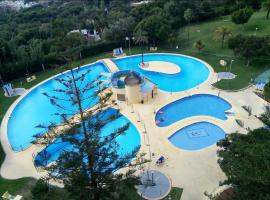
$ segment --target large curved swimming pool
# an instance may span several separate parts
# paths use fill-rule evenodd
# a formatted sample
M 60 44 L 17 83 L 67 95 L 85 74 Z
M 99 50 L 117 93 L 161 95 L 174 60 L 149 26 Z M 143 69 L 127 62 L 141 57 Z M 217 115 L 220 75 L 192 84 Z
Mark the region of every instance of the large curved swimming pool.
M 208 116 L 216 118 L 223 120 L 227 119 L 226 115 L 226 111 L 232 108 L 231 104 L 222 98 L 214 95 L 206 94 L 197 94 L 199 95 L 194 95 L 180 99 L 169 104 L 165 106 L 158 110 L 155 117 L 155 121 L 157 126 L 162 127 L 168 126 L 178 121 L 189 117 L 196 116 Z
M 176 74 L 172 74 L 172 75 L 154 72 L 147 71 L 140 69 L 139 65 L 141 62 L 141 57 L 140 55 L 122 58 L 114 60 L 115 64 L 122 70 L 134 70 L 141 73 L 152 81 L 157 84 L 159 89 L 170 92 L 175 92 L 187 90 L 197 86 L 207 80 L 210 73 L 208 67 L 202 62 L 196 59 L 189 57 L 181 55 L 169 54 L 147 54 L 143 56 L 145 62 L 152 61 L 159 61 L 170 62 L 175 64 L 181 68 L 181 72 Z
M 118 155 L 124 155 L 130 153 L 139 146 L 140 146 L 140 136 L 137 129 L 136 128 L 125 116 L 121 115 L 121 116 L 111 123 L 103 127 L 100 134 L 101 137 L 104 137 L 116 130 L 120 128 L 128 123 L 130 124 L 128 129 L 124 134 L 119 136 L 116 138 L 116 142 L 119 144 Z M 69 143 L 67 142 L 63 142 L 60 137 L 59 139 L 56 139 L 53 143 L 49 145 L 35 157 L 35 162 L 36 166 L 43 166 L 57 160 L 60 155 L 63 151 L 73 151 L 75 150 L 73 146 Z M 112 108 L 110 108 L 102 112 L 104 113 L 103 118 L 104 120 L 108 118 L 112 115 L 115 115 L 117 111 Z M 82 137 L 82 133 L 81 135 L 79 132 L 78 137 Z
M 57 97 L 65 97 L 65 94 L 56 93 L 52 90 L 64 88 L 63 85 L 54 79 L 51 79 L 40 85 L 27 94 L 16 106 L 12 112 L 8 121 L 7 128 L 7 133 L 10 144 L 13 150 L 18 151 L 22 150 L 30 146 L 34 135 L 41 131 L 35 127 L 41 124 L 45 124 L 49 125 L 49 122 L 60 124 L 61 121 L 59 116 L 53 115 L 61 111 L 51 104 L 49 98 L 43 95 L 43 93 L 47 93 L 51 95 L 56 94 Z M 108 69 L 101 63 L 96 63 L 91 65 L 81 68 L 78 73 L 84 73 L 91 68 L 92 72 L 88 73 L 83 84 L 79 84 L 82 89 L 86 83 L 96 79 L 98 75 L 104 72 L 108 72 Z M 83 108 L 89 108 L 97 103 L 98 99 L 91 99 L 94 101 L 89 101 L 84 103 Z M 61 104 L 71 111 L 77 109 L 73 106 L 68 103 Z M 58 78 L 70 76 L 70 73 L 59 74 Z M 92 88 L 94 89 L 88 91 L 85 95 L 88 96 L 92 94 L 97 88 Z
M 183 128 L 174 133 L 173 135 L 169 137 L 169 141 L 175 146 L 180 149 L 189 150 L 199 150 L 214 144 L 225 137 L 225 133 L 223 129 L 216 125 L 208 122 L 197 122 Z

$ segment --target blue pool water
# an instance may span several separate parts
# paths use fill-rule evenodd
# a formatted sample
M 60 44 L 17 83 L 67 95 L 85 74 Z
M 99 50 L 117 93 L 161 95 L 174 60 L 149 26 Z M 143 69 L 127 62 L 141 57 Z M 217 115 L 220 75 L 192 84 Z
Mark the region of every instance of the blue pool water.
M 8 122 L 8 138 L 12 149 L 18 151 L 26 148 L 31 145 L 31 141 L 33 141 L 33 136 L 39 132 L 40 130 L 34 127 L 40 124 L 47 124 L 51 122 L 58 124 L 60 123 L 60 117 L 54 115 L 54 113 L 60 112 L 57 108 L 51 104 L 48 98 L 41 93 L 45 92 L 51 95 L 56 94 L 52 91 L 55 89 L 60 89 L 64 87 L 54 79 L 51 79 L 36 88 L 29 93 L 18 103 L 14 109 Z M 83 84 L 79 84 L 81 88 L 87 83 L 91 81 L 96 79 L 102 72 L 108 72 L 107 68 L 101 63 L 96 63 L 80 69 L 79 73 L 83 73 L 92 68 L 92 72 L 88 73 Z M 84 103 L 83 108 L 89 108 L 97 103 L 97 98 L 92 101 L 88 101 Z M 67 103 L 61 104 L 71 110 L 77 109 L 73 106 Z M 88 91 L 85 96 L 91 95 L 97 88 L 92 88 L 94 89 Z M 70 73 L 66 73 L 58 76 L 60 78 L 70 76 Z M 56 93 L 57 97 L 65 97 L 65 94 L 60 95 L 59 93 Z
M 115 130 L 119 128 L 128 123 L 130 123 L 130 125 L 128 129 L 125 133 L 125 134 L 118 136 L 116 140 L 119 145 L 118 154 L 120 155 L 124 155 L 128 153 L 131 153 L 134 149 L 140 145 L 140 137 L 138 132 L 136 128 L 127 118 L 122 115 L 121 116 L 121 117 L 117 119 L 108 125 L 105 126 L 101 131 L 100 136 L 102 137 L 106 136 L 111 133 Z M 36 165 L 46 165 L 56 160 L 63 151 L 74 151 L 74 148 L 70 143 L 66 142 L 62 142 L 61 138 L 58 138 L 55 142 L 46 147 L 45 150 L 42 151 L 36 156 L 35 161 Z M 103 112 L 106 112 L 103 117 L 105 119 L 112 115 L 116 114 L 116 110 L 112 108 L 110 108 Z M 44 155 L 46 151 L 46 158 L 48 159 L 44 159 Z M 79 134 L 78 137 L 82 137 L 82 134 Z
M 159 89 L 170 92 L 175 92 L 187 90 L 197 86 L 203 82 L 208 78 L 209 74 L 209 70 L 205 64 L 195 59 L 179 55 L 163 54 L 148 54 L 144 56 L 144 62 L 151 61 L 162 61 L 169 62 L 173 63 L 177 65 L 181 68 L 181 72 L 176 74 L 171 75 L 154 72 L 145 71 L 139 68 L 139 64 L 141 61 L 141 55 L 136 56 L 128 57 L 115 60 L 114 61 L 118 67 L 122 70 L 134 70 L 142 74 L 158 85 Z
M 221 98 L 217 96 L 206 94 L 198 94 L 180 99 L 169 104 L 161 108 L 157 113 L 155 117 L 156 125 L 162 127 L 168 126 L 180 120 L 190 117 L 195 116 L 199 116 L 204 115 L 214 117 L 223 120 L 227 120 L 226 113 L 227 110 L 231 109 L 231 104 Z
M 220 127 L 208 122 L 198 122 L 185 127 L 181 129 L 176 132 L 170 137 L 169 136 L 169 141 L 175 146 L 178 148 L 186 150 L 198 150 L 209 146 L 214 144 L 225 137 L 225 132 Z

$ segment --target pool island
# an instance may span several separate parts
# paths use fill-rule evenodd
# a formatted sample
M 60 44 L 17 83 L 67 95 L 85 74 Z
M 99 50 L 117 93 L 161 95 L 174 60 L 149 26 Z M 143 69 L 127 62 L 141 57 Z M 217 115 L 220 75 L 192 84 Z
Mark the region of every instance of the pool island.
M 149 61 L 151 62 L 147 62 L 141 63 L 139 65 L 140 69 L 147 71 L 160 73 L 165 74 L 170 74 L 170 75 L 179 73 L 181 72 L 181 68 L 177 65 L 173 63 L 169 62 L 161 61 Z

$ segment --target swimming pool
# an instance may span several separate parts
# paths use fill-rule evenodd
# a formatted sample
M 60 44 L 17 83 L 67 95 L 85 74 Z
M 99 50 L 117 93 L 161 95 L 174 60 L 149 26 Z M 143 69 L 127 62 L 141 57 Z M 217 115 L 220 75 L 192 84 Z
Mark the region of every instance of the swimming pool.
M 125 116 L 121 115 L 121 117 L 120 117 L 111 123 L 105 126 L 101 131 L 100 136 L 102 137 L 106 136 L 114 131 L 119 128 L 128 123 L 130 124 L 128 130 L 122 135 L 118 136 L 116 140 L 119 145 L 118 154 L 119 156 L 124 155 L 132 152 L 135 148 L 140 146 L 140 136 L 138 131 L 136 128 Z M 70 143 L 62 141 L 60 137 L 53 142 L 53 143 L 49 145 L 35 157 L 35 163 L 37 166 L 46 165 L 58 159 L 58 158 L 63 151 L 74 151 L 74 148 Z M 116 110 L 112 108 L 106 109 L 108 110 L 103 111 L 104 115 L 103 118 L 104 120 L 111 116 L 112 115 L 116 114 Z M 81 136 L 82 138 L 82 134 L 78 134 L 79 139 Z
M 159 89 L 170 92 L 175 92 L 187 90 L 197 86 L 207 80 L 210 73 L 208 67 L 202 62 L 196 59 L 189 57 L 181 55 L 169 54 L 144 54 L 144 62 L 153 61 L 159 61 L 170 62 L 175 64 L 181 68 L 181 72 L 176 74 L 166 74 L 154 72 L 147 71 L 140 69 L 139 64 L 141 61 L 141 57 L 140 55 L 122 58 L 114 60 L 115 64 L 122 70 L 134 70 L 142 74 L 147 77 L 152 81 L 157 84 Z
M 168 138 L 171 143 L 178 148 L 186 150 L 199 150 L 212 145 L 214 144 L 225 137 L 225 133 L 223 129 L 216 125 L 208 122 L 197 122 L 183 128 L 174 133 L 173 135 Z
M 205 116 L 203 115 L 214 117 L 223 120 L 227 119 L 226 115 L 226 111 L 232 108 L 231 104 L 222 98 L 214 95 L 206 94 L 198 94 L 194 95 L 180 99 L 169 104 L 168 104 L 157 111 L 155 118 L 156 126 L 163 127 L 168 126 L 178 121 L 189 117 L 196 116 Z
M 61 121 L 59 116 L 53 114 L 59 112 L 59 109 L 51 104 L 49 98 L 43 95 L 44 92 L 51 95 L 55 94 L 59 97 L 65 97 L 65 94 L 62 94 L 53 92 L 54 89 L 60 89 L 64 87 L 54 79 L 51 79 L 35 88 L 20 100 L 13 110 L 8 121 L 7 128 L 7 133 L 10 145 L 13 150 L 18 151 L 22 150 L 30 146 L 33 140 L 33 136 L 39 132 L 40 130 L 34 127 L 41 124 L 48 124 L 49 122 L 53 122 L 59 125 Z M 80 84 L 80 88 L 83 88 L 85 84 L 91 81 L 96 79 L 102 72 L 108 72 L 108 69 L 101 63 L 95 63 L 82 68 L 80 70 L 78 73 L 84 73 L 91 68 L 92 72 L 88 73 L 83 84 Z M 89 108 L 96 104 L 99 98 L 97 98 L 92 101 L 84 102 L 83 107 L 85 108 Z M 71 110 L 77 109 L 73 106 L 68 103 L 64 103 L 63 106 L 64 106 Z M 59 78 L 70 76 L 69 72 L 56 76 Z M 93 88 L 84 95 L 88 96 L 91 95 L 97 88 Z

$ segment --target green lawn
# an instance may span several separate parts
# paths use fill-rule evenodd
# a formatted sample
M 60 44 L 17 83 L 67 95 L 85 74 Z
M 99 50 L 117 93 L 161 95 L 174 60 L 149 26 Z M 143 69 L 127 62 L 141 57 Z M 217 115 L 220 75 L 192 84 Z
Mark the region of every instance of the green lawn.
M 238 75 L 236 79 L 227 81 L 223 80 L 215 84 L 216 87 L 227 90 L 237 90 L 245 87 L 249 85 L 249 82 L 261 73 L 270 67 L 270 60 L 266 61 L 262 60 L 255 60 L 251 62 L 250 66 L 246 67 L 246 63 L 245 59 L 241 58 L 234 57 L 233 52 L 227 47 L 227 43 L 225 41 L 225 46 L 222 50 L 221 45 L 221 41 L 217 41 L 213 39 L 213 34 L 217 27 L 222 26 L 226 26 L 232 28 L 232 35 L 242 34 L 247 35 L 254 35 L 256 27 L 259 29 L 256 33 L 257 36 L 264 36 L 270 34 L 270 29 L 269 20 L 266 20 L 266 11 L 255 12 L 249 22 L 242 27 L 241 25 L 236 25 L 232 22 L 230 16 L 221 17 L 218 19 L 213 20 L 202 23 L 196 24 L 190 26 L 190 42 L 188 46 L 184 46 L 189 50 L 178 51 L 180 52 L 203 59 L 207 62 L 213 67 L 216 72 L 224 71 L 225 69 L 219 65 L 219 59 L 226 59 L 229 64 L 231 59 L 235 60 L 232 66 L 232 72 Z M 206 45 L 202 52 L 198 52 L 193 46 L 193 44 L 196 40 L 200 40 L 200 39 L 204 41 Z M 186 35 L 187 27 L 179 30 L 179 32 L 183 41 L 186 40 Z

